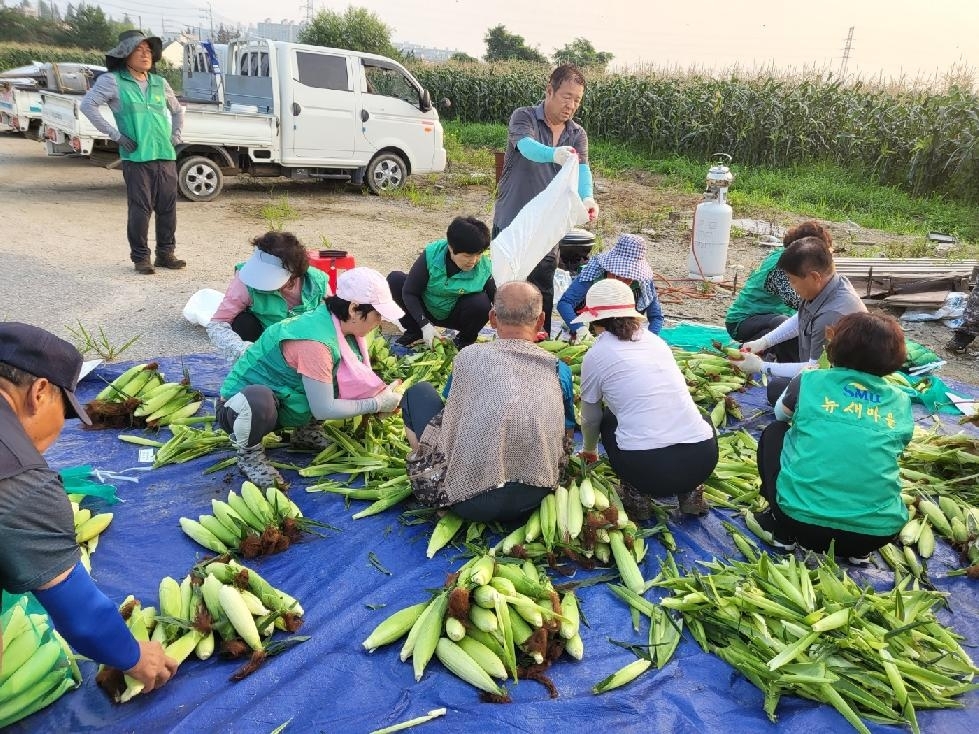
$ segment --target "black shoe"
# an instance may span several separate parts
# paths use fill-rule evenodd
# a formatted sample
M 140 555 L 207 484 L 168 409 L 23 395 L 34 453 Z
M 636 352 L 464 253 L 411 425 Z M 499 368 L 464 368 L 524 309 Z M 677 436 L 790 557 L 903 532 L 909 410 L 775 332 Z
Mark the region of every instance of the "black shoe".
M 780 538 L 776 534 L 779 529 L 772 511 L 770 509 L 760 513 L 751 513 L 758 525 L 767 537 L 762 537 L 762 540 L 772 546 L 785 551 L 793 551 L 796 547 L 796 543 L 791 540 Z
M 966 355 L 969 345 L 972 341 L 972 339 L 967 337 L 960 337 L 957 333 L 944 347 L 946 351 L 956 355 Z
M 652 501 L 648 496 L 644 495 L 631 485 L 623 482 L 620 486 L 618 492 L 622 502 L 623 508 L 626 512 L 629 518 L 637 523 L 645 521 L 652 517 L 653 513 L 653 506 Z
M 186 267 L 186 261 L 177 258 L 172 254 L 157 254 L 154 263 L 155 266 L 169 269 L 182 269 Z
M 147 259 L 141 260 L 134 263 L 134 267 L 137 273 L 145 275 L 150 274 L 154 274 L 155 270 L 153 265 L 148 258 Z
M 422 340 L 422 334 L 419 332 L 406 332 L 399 337 L 399 338 L 395 340 L 395 343 L 401 346 L 408 348 Z

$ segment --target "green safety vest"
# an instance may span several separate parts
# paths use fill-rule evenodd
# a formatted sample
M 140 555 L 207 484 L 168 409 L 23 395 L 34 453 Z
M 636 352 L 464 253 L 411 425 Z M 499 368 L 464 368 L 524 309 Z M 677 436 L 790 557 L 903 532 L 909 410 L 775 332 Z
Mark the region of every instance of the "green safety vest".
M 311 311 L 323 302 L 328 289 L 328 277 L 323 271 L 310 267 L 304 278 L 300 303 L 290 309 L 285 299 L 279 291 L 261 291 L 246 285 L 252 301 L 249 311 L 256 316 L 264 329 L 287 318 Z M 235 271 L 240 270 L 244 263 L 240 263 L 235 266 Z
M 288 340 L 303 340 L 320 342 L 329 348 L 332 357 L 334 386 L 336 391 L 336 376 L 340 361 L 338 338 L 331 314 L 324 304 L 307 313 L 281 321 L 269 327 L 261 336 L 237 361 L 222 385 L 220 393 L 222 398 L 228 399 L 249 385 L 264 385 L 270 388 L 279 401 L 278 412 L 278 425 L 282 427 L 297 427 L 308 423 L 313 419 L 301 376 L 286 362 L 281 350 L 281 342 Z
M 172 161 L 176 159 L 175 149 L 171 142 L 172 127 L 168 116 L 164 78 L 151 72 L 147 76 L 147 86 L 145 94 L 136 80 L 126 71 L 114 72 L 119 95 L 120 111 L 114 115 L 118 131 L 136 142 L 138 148 L 131 154 L 120 148 L 119 154 L 122 159 L 137 162 L 164 160 Z
M 784 513 L 797 521 L 862 534 L 884 536 L 897 533 L 908 520 L 908 513 L 900 495 L 901 485 L 897 460 L 914 433 L 910 399 L 883 379 L 860 371 L 836 367 L 802 372 L 798 403 L 786 436 L 781 457 L 781 469 L 776 484 L 778 505 Z
M 776 267 L 783 250 L 779 248 L 769 254 L 761 263 L 748 277 L 734 301 L 727 311 L 725 322 L 729 324 L 739 324 L 747 318 L 753 315 L 766 314 L 776 314 L 791 315 L 796 312 L 784 303 L 779 297 L 768 292 L 764 286 L 770 272 Z
M 426 309 L 436 320 L 446 319 L 455 306 L 460 296 L 482 291 L 492 273 L 492 266 L 489 258 L 484 255 L 471 271 L 461 271 L 451 277 L 447 275 L 446 262 L 448 243 L 445 238 L 428 244 L 425 249 L 426 262 L 429 274 L 429 281 L 422 295 L 422 299 Z

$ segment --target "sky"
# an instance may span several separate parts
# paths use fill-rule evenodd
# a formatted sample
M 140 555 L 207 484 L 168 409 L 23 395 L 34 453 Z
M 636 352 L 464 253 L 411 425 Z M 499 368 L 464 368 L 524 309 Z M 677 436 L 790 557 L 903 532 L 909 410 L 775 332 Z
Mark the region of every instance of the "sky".
M 720 68 L 769 66 L 799 69 L 815 67 L 839 70 L 849 29 L 854 28 L 847 71 L 867 76 L 926 78 L 943 75 L 954 66 L 979 67 L 979 1 L 973 0 L 737 0 L 709 3 L 686 0 L 561 0 L 546 6 L 532 5 L 524 0 L 356 0 L 352 4 L 372 11 L 393 30 L 392 40 L 463 51 L 478 57 L 485 53 L 484 35 L 489 28 L 501 23 L 547 55 L 577 37 L 588 38 L 598 50 L 613 52 L 613 67 L 641 65 Z M 208 2 L 192 0 L 95 0 L 110 14 L 147 12 L 144 24 L 157 31 L 161 21 L 151 20 L 169 12 L 172 22 L 191 22 L 205 16 Z M 254 23 L 270 17 L 268 0 L 210 0 L 214 21 Z M 272 21 L 304 19 L 307 0 L 288 0 L 276 4 Z M 314 11 L 325 9 L 343 12 L 349 0 L 312 0 Z

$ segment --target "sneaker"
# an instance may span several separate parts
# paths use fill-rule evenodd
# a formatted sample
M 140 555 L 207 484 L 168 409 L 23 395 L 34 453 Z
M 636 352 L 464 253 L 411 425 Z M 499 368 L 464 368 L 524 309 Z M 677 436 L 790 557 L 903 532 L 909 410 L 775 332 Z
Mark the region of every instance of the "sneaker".
M 864 556 L 855 556 L 847 557 L 847 562 L 852 565 L 857 566 L 866 566 L 870 565 L 871 561 L 869 554 Z
M 317 423 L 311 423 L 293 429 L 290 439 L 290 444 L 291 448 L 300 449 L 310 449 L 320 451 L 332 445 L 333 441 L 326 434 L 321 424 Z
M 156 267 L 160 267 L 170 269 L 182 269 L 186 267 L 186 261 L 176 258 L 172 253 L 166 254 L 160 254 L 158 253 L 153 263 Z
M 395 340 L 395 343 L 403 347 L 408 348 L 422 340 L 422 335 L 420 332 L 408 331 Z
M 288 485 L 276 468 L 272 466 L 267 457 L 263 445 L 259 443 L 252 447 L 237 448 L 237 466 L 250 482 L 264 489 L 271 486 L 275 486 L 281 490 L 287 489 Z
M 697 516 L 704 516 L 708 514 L 709 510 L 709 506 L 703 494 L 703 484 L 691 491 L 678 495 L 679 509 L 682 514 Z
M 134 263 L 134 268 L 137 273 L 145 275 L 155 273 L 154 267 L 148 258 Z

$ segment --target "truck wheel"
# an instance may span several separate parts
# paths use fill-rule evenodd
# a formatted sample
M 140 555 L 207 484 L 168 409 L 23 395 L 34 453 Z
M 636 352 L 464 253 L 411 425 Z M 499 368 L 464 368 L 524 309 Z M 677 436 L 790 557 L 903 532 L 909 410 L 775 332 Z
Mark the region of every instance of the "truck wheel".
M 178 174 L 178 188 L 181 195 L 192 202 L 209 202 L 219 195 L 223 187 L 223 175 L 219 167 L 214 161 L 202 156 L 191 156 L 180 164 Z
M 366 178 L 367 184 L 371 192 L 378 194 L 384 191 L 392 191 L 404 185 L 408 175 L 406 165 L 402 157 L 397 154 L 388 152 L 376 155 L 367 166 Z

